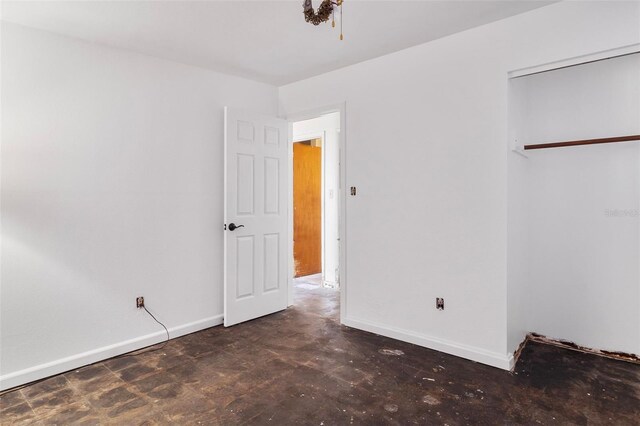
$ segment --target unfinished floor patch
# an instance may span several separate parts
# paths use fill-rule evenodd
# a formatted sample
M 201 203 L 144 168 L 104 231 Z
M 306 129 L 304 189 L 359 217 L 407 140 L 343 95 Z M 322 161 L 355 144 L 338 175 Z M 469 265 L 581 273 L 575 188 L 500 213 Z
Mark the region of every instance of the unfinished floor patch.
M 378 352 L 384 355 L 393 356 L 400 356 L 404 355 L 404 352 L 400 350 L 394 349 L 390 349 L 382 348 L 384 349 L 380 349 Z
M 425 395 L 422 400 L 423 402 L 428 404 L 431 405 L 437 405 L 441 403 L 440 400 L 430 395 Z
M 398 410 L 398 405 L 394 404 L 385 404 L 384 407 L 385 410 L 392 413 L 396 413 Z

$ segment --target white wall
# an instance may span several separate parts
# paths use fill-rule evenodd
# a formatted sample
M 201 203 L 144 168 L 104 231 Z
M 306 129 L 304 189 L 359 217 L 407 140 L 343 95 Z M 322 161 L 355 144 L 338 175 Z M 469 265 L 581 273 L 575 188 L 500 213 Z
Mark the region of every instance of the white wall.
M 640 142 L 527 151 L 528 161 L 512 154 L 509 180 L 513 187 L 513 198 L 523 197 L 526 208 L 510 210 L 510 234 L 525 234 L 521 241 L 524 251 L 509 250 L 510 265 L 523 272 L 509 284 L 520 300 L 516 302 L 523 309 L 525 329 L 556 338 L 566 339 L 588 347 L 640 354 L 640 238 Z M 520 116 L 526 117 L 516 127 L 514 136 L 525 144 L 640 134 L 640 53 L 514 79 L 511 84 L 519 99 Z
M 507 134 L 508 72 L 640 42 L 638 27 L 640 4 L 632 2 L 563 2 L 280 88 L 281 113 L 290 114 L 346 101 L 346 186 L 358 186 L 358 196 L 347 198 L 347 263 L 345 324 L 427 346 L 507 369 L 511 362 L 507 338 Z M 446 309 L 441 312 L 435 309 L 435 297 L 445 297 Z
M 270 86 L 4 23 L 2 27 L 2 209 L 1 344 L 0 361 L 1 387 L 6 388 L 162 340 L 163 330 L 133 304 L 136 296 L 144 295 L 149 309 L 172 330 L 174 336 L 220 323 L 222 316 L 223 242 L 223 105 L 241 107 L 269 114 L 277 113 L 277 89 Z
M 322 271 L 324 284 L 335 288 L 339 281 L 339 201 L 340 197 L 339 178 L 339 146 L 340 116 L 339 111 L 311 119 L 293 123 L 293 141 L 299 141 L 309 138 L 314 138 L 321 134 L 323 138 L 322 155 L 322 171 L 323 175 L 322 188 L 322 221 Z

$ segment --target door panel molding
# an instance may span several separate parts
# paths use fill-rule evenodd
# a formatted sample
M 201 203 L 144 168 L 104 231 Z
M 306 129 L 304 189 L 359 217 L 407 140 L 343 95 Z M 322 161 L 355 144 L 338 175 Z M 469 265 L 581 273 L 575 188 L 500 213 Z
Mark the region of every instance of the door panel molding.
M 286 190 L 288 171 L 283 165 L 287 159 L 288 122 L 281 119 L 225 108 L 224 193 L 224 325 L 229 326 L 282 310 L 287 308 L 286 261 L 286 243 L 288 210 L 286 200 L 282 195 Z

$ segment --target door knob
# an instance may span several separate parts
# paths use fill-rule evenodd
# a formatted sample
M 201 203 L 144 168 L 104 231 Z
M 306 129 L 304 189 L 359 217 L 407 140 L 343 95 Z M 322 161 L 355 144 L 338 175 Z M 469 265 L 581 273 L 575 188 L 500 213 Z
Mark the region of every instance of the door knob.
M 231 231 L 233 231 L 238 228 L 244 227 L 244 225 L 237 225 L 233 223 L 231 223 L 228 225 L 228 229 Z

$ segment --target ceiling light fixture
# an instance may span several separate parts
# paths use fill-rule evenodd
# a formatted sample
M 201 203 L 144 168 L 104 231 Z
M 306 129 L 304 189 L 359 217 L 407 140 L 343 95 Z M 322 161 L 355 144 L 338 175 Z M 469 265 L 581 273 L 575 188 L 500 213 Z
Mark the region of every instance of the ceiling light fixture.
M 335 8 L 340 6 L 340 40 L 343 40 L 342 25 L 342 5 L 344 0 L 323 0 L 318 9 L 317 12 L 313 9 L 312 0 L 305 0 L 303 7 L 306 22 L 309 22 L 316 26 L 323 22 L 327 22 L 331 16 L 332 22 L 332 27 L 335 27 Z

